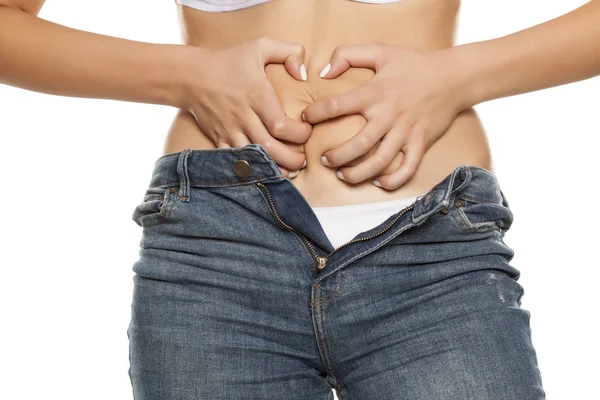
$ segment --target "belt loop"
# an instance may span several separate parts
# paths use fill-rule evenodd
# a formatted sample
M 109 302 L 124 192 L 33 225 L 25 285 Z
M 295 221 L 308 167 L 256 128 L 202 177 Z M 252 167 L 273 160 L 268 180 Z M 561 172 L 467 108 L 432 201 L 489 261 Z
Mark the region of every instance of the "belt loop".
M 177 167 L 177 171 L 180 181 L 179 190 L 178 194 L 179 200 L 187 202 L 190 197 L 190 182 L 188 172 L 188 158 L 191 157 L 191 153 L 192 149 L 184 149 L 181 153 L 179 157 Z
M 455 171 L 450 182 L 447 194 L 445 198 L 449 201 L 453 201 L 453 194 L 463 189 L 468 185 L 471 180 L 473 172 L 468 166 L 460 165 Z

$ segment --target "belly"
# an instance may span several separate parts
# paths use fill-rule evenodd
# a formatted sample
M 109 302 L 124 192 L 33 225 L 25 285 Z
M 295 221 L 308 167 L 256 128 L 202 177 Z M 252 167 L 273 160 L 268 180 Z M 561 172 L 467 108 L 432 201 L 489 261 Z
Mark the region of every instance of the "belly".
M 295 81 L 280 64 L 268 64 L 264 71 L 276 91 L 287 115 L 300 121 L 301 112 L 308 105 L 315 101 L 352 90 L 364 84 L 373 77 L 374 71 L 363 68 L 351 68 L 339 77 L 331 80 L 319 79 L 318 74 L 329 59 L 334 48 L 339 44 L 391 43 L 409 48 L 436 49 L 452 46 L 454 27 L 459 1 L 441 0 L 404 0 L 397 3 L 378 5 L 338 0 L 276 0 L 250 8 L 226 13 L 208 13 L 181 7 L 181 14 L 186 31 L 186 44 L 212 48 L 231 45 L 262 35 L 303 43 L 308 77 L 306 82 Z M 337 178 L 336 169 L 323 166 L 320 161 L 322 153 L 338 146 L 359 132 L 366 123 L 364 116 L 357 114 L 340 117 L 314 125 L 310 138 L 302 145 L 288 143 L 288 147 L 306 154 L 307 166 L 292 181 L 311 206 L 318 207 L 366 203 L 391 200 L 424 194 L 459 165 L 473 165 L 492 170 L 490 151 L 484 129 L 474 109 L 470 108 L 459 113 L 445 134 L 426 152 L 413 178 L 398 189 L 390 191 L 374 186 L 370 180 L 357 184 L 349 184 Z M 216 148 L 214 144 L 201 130 L 190 112 L 179 110 L 168 133 L 163 154 L 177 152 L 187 148 Z M 402 152 L 391 165 L 400 164 Z M 224 35 L 215 35 L 210 32 L 229 32 Z

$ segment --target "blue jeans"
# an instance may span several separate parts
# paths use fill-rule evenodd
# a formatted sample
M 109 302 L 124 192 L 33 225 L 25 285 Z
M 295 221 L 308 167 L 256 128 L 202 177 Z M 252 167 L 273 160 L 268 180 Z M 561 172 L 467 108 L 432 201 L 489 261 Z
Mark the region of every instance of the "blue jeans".
M 530 312 L 520 307 L 524 289 L 517 281 L 521 272 L 509 263 L 515 253 L 502 241 L 514 218 L 495 174 L 476 166 L 461 165 L 411 205 L 334 250 L 309 204 L 289 179 L 282 177 L 277 166 L 261 145 L 251 144 L 240 148 L 188 149 L 158 157 L 143 201 L 133 210 L 133 220 L 142 227 L 139 258 L 133 266 L 134 286 L 129 328 L 129 372 L 135 400 L 272 400 L 302 400 L 333 399 L 332 387 L 341 400 L 536 400 L 545 398 L 530 329 Z

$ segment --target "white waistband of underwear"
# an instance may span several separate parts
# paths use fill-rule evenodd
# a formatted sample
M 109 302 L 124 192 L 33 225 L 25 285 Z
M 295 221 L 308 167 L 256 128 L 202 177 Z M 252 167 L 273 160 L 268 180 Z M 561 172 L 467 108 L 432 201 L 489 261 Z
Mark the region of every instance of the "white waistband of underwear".
M 333 246 L 336 248 L 350 241 L 360 233 L 367 231 L 387 220 L 390 216 L 411 205 L 419 196 L 412 196 L 414 197 L 402 198 L 389 201 L 351 205 L 324 207 L 311 207 L 317 217 L 323 229 Z

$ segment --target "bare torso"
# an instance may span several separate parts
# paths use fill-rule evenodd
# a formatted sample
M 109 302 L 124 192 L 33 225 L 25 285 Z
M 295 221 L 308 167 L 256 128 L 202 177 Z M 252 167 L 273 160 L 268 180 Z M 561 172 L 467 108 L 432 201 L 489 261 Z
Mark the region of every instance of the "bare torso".
M 275 0 L 249 8 L 223 13 L 204 12 L 180 5 L 180 14 L 187 44 L 212 48 L 229 46 L 262 36 L 302 43 L 305 48 L 305 62 L 309 79 L 303 83 L 290 76 L 281 64 L 268 64 L 265 70 L 267 77 L 277 92 L 286 114 L 300 121 L 302 109 L 317 100 L 352 90 L 369 80 L 376 72 L 365 68 L 351 68 L 339 77 L 329 80 L 319 78 L 318 73 L 329 61 L 335 46 L 375 43 L 387 43 L 414 49 L 441 49 L 453 46 L 460 0 L 408 0 L 387 4 L 371 4 L 342 0 Z M 303 145 L 289 144 L 293 149 L 306 153 L 307 165 L 292 182 L 312 206 L 317 207 L 369 203 L 423 195 L 459 165 L 475 165 L 492 171 L 490 148 L 482 125 L 473 107 L 459 113 L 447 132 L 426 152 L 413 178 L 396 190 L 390 191 L 375 186 L 368 180 L 359 184 L 349 184 L 337 178 L 336 169 L 323 166 L 320 159 L 324 152 L 338 146 L 356 134 L 367 123 L 362 115 L 348 115 L 314 125 L 310 138 Z M 180 110 L 177 115 L 168 134 L 163 154 L 177 152 L 187 148 L 216 148 L 213 143 L 201 130 L 190 112 Z

